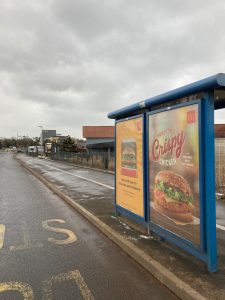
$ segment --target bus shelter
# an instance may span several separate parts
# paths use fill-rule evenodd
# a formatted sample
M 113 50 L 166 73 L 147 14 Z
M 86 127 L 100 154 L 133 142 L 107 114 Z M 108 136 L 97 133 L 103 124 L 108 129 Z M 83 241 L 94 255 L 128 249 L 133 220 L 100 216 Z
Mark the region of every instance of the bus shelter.
M 214 110 L 225 108 L 225 74 L 221 73 L 210 77 L 109 113 L 108 117 L 115 120 L 115 209 L 117 214 L 125 215 L 135 221 L 140 222 L 157 235 L 195 256 L 206 263 L 210 272 L 215 272 L 217 268 L 216 212 L 215 185 L 214 117 Z

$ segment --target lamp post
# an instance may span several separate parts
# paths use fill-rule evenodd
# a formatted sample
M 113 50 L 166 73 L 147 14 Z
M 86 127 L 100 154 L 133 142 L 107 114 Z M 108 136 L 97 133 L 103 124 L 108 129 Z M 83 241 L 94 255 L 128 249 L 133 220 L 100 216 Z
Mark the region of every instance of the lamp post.
M 42 134 L 43 126 L 41 125 L 37 126 L 41 128 L 40 142 L 41 145 L 43 145 Z

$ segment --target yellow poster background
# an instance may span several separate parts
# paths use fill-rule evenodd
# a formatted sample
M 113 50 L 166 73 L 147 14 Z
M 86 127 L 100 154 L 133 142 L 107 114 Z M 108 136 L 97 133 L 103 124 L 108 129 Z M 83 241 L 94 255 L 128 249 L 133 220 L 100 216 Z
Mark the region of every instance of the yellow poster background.
M 143 134 L 143 117 L 139 117 L 137 118 L 128 120 L 116 123 L 116 204 L 144 218 L 143 190 L 143 142 L 142 138 Z

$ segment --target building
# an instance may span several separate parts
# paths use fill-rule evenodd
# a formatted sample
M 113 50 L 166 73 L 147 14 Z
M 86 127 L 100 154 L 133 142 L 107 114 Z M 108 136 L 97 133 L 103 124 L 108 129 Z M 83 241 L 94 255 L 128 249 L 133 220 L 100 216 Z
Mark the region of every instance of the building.
M 56 136 L 56 130 L 50 130 L 42 129 L 40 137 L 40 144 L 43 146 L 46 139 L 48 139 L 52 137 L 52 136 Z
M 86 138 L 86 145 L 87 149 L 91 152 L 105 152 L 114 153 L 114 137 L 115 127 L 113 126 L 83 126 L 83 138 Z
M 86 145 L 87 151 L 88 153 L 93 155 L 93 160 L 101 160 L 103 165 L 104 165 L 104 169 L 113 170 L 114 170 L 114 139 L 115 127 L 113 126 L 83 126 L 83 138 L 86 138 Z
M 69 137 L 69 135 L 65 136 L 59 135 L 53 135 L 55 136 L 51 136 L 49 139 L 49 141 L 53 143 L 58 144 L 62 143 L 63 141 Z

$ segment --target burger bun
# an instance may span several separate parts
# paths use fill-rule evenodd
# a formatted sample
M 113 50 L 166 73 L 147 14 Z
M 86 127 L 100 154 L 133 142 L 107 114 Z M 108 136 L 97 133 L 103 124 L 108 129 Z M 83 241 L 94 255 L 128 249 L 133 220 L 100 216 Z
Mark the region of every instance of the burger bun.
M 193 221 L 193 216 L 191 212 L 185 213 L 177 213 L 169 210 L 165 208 L 156 201 L 154 201 L 154 206 L 155 210 L 162 214 L 163 214 L 169 217 L 174 219 L 185 223 L 189 223 Z

